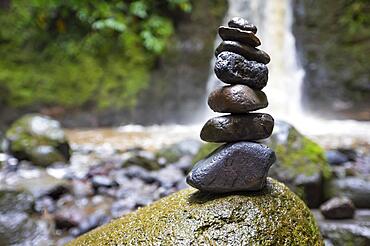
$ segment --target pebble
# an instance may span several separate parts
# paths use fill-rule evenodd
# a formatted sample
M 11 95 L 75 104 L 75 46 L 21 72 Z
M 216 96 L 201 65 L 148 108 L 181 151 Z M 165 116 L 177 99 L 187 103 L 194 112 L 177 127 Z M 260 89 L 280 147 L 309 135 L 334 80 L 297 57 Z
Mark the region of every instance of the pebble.
M 257 32 L 257 27 L 254 25 L 250 23 L 248 23 L 248 21 L 240 17 L 233 17 L 228 23 L 228 25 L 229 27 L 238 28 L 245 31 L 250 31 L 254 33 L 255 35 Z
M 271 149 L 264 145 L 251 142 L 238 142 L 224 145 L 217 149 L 207 157 L 197 163 L 186 179 L 188 184 L 202 191 L 207 192 L 221 193 L 237 191 L 256 191 L 261 189 L 265 186 L 267 174 L 270 167 L 276 160 L 275 154 Z
M 253 47 L 246 45 L 244 45 L 238 42 L 234 41 L 223 41 L 216 49 L 215 53 L 216 57 L 222 52 L 227 51 L 231 52 L 236 53 L 244 57 L 248 60 L 250 60 L 265 64 L 267 64 L 270 62 L 270 58 L 268 54 L 263 51 Z
M 321 205 L 320 210 L 323 215 L 326 219 L 350 219 L 354 217 L 355 209 L 355 207 L 353 203 L 349 198 L 345 197 L 335 197 Z
M 228 84 L 244 84 L 254 89 L 260 90 L 266 86 L 268 79 L 268 69 L 266 65 L 255 61 L 250 61 L 238 54 L 231 52 L 226 51 L 221 53 L 217 56 L 215 64 L 214 71 L 217 77 L 222 81 Z
M 251 114 L 233 115 L 229 115 L 217 117 L 210 119 L 202 128 L 200 136 L 202 140 L 209 142 L 221 142 L 252 141 L 266 138 L 270 136 L 272 132 L 274 124 L 274 120 L 269 114 L 257 113 L 249 113 Z
M 219 28 L 219 34 L 221 38 L 225 41 L 237 41 L 243 44 L 253 46 L 251 47 L 256 47 L 261 45 L 261 41 L 255 36 L 253 32 L 241 30 L 237 28 L 227 27 L 222 26 L 220 27 Z
M 247 86 L 243 85 L 234 85 L 232 86 L 228 86 L 220 87 L 216 89 L 209 95 L 208 100 L 208 104 L 211 109 L 216 112 L 225 113 L 235 113 L 237 114 L 242 113 L 246 113 L 267 107 L 268 103 L 267 98 L 264 92 L 251 89 Z

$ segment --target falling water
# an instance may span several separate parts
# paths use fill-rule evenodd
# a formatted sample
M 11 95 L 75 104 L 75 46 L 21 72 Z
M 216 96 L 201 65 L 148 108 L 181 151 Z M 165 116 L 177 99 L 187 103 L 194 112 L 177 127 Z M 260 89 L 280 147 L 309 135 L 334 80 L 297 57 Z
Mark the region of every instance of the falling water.
M 296 126 L 302 132 L 309 135 L 347 135 L 364 137 L 364 135 L 370 135 L 370 124 L 366 122 L 360 122 L 349 120 L 324 120 L 314 117 L 303 111 L 302 102 L 302 87 L 304 75 L 304 70 L 300 64 L 296 53 L 295 38 L 292 32 L 293 18 L 293 12 L 291 0 L 229 0 L 229 8 L 224 20 L 224 25 L 226 25 L 228 20 L 236 16 L 244 18 L 258 27 L 257 35 L 263 44 L 259 48 L 267 52 L 271 56 L 271 61 L 268 65 L 269 69 L 269 80 L 267 86 L 263 89 L 269 100 L 269 107 L 263 110 L 274 116 L 274 118 L 286 120 Z M 207 95 L 217 86 L 221 84 L 213 72 L 213 68 L 215 60 L 211 62 L 210 75 L 207 84 Z M 208 118 L 214 114 L 207 108 L 208 113 L 204 114 Z M 222 41 L 217 37 L 215 43 L 216 46 Z

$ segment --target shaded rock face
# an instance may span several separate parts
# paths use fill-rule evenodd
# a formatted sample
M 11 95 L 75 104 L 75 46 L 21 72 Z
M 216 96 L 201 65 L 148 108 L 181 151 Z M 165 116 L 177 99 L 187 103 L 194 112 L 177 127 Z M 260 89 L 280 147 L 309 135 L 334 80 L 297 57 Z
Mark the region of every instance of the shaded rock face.
M 253 32 L 249 31 L 241 30 L 237 28 L 227 27 L 223 26 L 219 27 L 219 34 L 220 36 L 223 40 L 236 41 L 244 44 L 251 45 L 252 47 L 256 47 L 261 45 L 261 41 L 255 36 Z
M 248 113 L 250 114 L 238 115 L 229 115 L 217 117 L 210 119 L 204 126 L 201 131 L 200 136 L 202 140 L 210 142 L 227 142 L 246 141 L 250 141 L 267 138 L 271 135 L 274 125 L 274 120 L 271 116 L 267 114 L 257 113 Z
M 221 87 L 216 89 L 209 95 L 208 100 L 208 104 L 211 109 L 216 112 L 225 113 L 246 113 L 267 107 L 268 105 L 268 101 L 266 96 L 264 92 L 260 91 L 256 91 L 252 89 L 247 86 L 241 85 L 235 85 L 233 86 L 229 86 Z
M 17 159 L 25 159 L 31 161 L 33 164 L 41 166 L 47 166 L 55 162 L 67 162 L 70 157 L 70 147 L 67 141 L 63 130 L 59 122 L 46 116 L 35 114 L 30 114 L 24 116 L 13 123 L 6 133 L 6 136 L 9 141 L 9 150 Z
M 202 191 L 216 192 L 220 193 L 224 192 L 239 191 L 253 191 L 262 189 L 265 186 L 267 174 L 270 167 L 276 160 L 275 153 L 265 145 L 249 142 L 236 142 L 238 143 L 225 144 L 212 153 L 205 159 L 198 162 L 187 177 L 187 183 L 196 188 Z
M 216 48 L 215 55 L 217 56 L 221 53 L 226 51 L 235 53 L 240 55 L 249 60 L 255 61 L 260 63 L 267 64 L 270 62 L 270 58 L 268 54 L 263 51 L 256 48 L 251 47 L 247 45 L 244 45 L 238 42 L 234 41 L 224 41 Z
M 370 60 L 369 52 L 370 48 L 370 39 L 369 24 L 365 21 L 361 21 L 368 13 L 368 5 L 364 2 L 357 1 L 335 0 L 322 1 L 316 0 L 293 0 L 294 20 L 293 29 L 296 39 L 296 43 L 301 58 L 301 62 L 306 72 L 303 87 L 306 104 L 312 112 L 317 114 L 321 117 L 350 118 L 362 120 L 370 120 L 369 102 L 370 94 L 370 71 L 368 67 Z M 353 6 L 357 6 L 356 11 Z
M 113 222 L 84 235 L 68 245 L 136 245 L 144 242 L 149 245 L 240 245 L 241 241 L 244 245 L 251 245 L 257 242 L 263 245 L 271 244 L 278 245 L 324 245 L 314 219 L 312 215 L 303 202 L 286 187 L 282 184 L 268 178 L 267 187 L 258 193 L 242 193 L 225 196 L 200 193 L 193 189 L 187 189 L 174 194 Z
M 323 214 L 326 219 L 349 219 L 353 218 L 355 212 L 355 208 L 354 205 L 351 200 L 345 197 L 335 197 L 326 202 L 320 206 L 321 213 Z
M 309 207 L 318 207 L 324 199 L 323 188 L 324 182 L 330 179 L 331 175 L 331 169 L 326 160 L 324 150 L 317 144 L 301 134 L 291 125 L 282 121 L 277 121 L 272 136 L 264 141 L 263 143 L 274 149 L 277 156 L 277 162 L 270 168 L 269 176 L 273 177 L 286 184 L 306 202 Z
M 242 56 L 238 54 L 231 52 L 224 51 L 218 55 L 215 64 L 214 71 L 217 77 L 224 82 L 230 84 L 244 84 L 254 89 L 258 89 L 259 90 L 266 86 L 268 78 L 268 69 L 266 65 L 253 61 L 248 60 Z
M 254 25 L 250 23 L 244 19 L 240 17 L 234 17 L 228 22 L 228 26 L 234 28 L 238 28 L 245 31 L 250 31 L 254 33 L 255 35 L 257 32 L 257 27 Z

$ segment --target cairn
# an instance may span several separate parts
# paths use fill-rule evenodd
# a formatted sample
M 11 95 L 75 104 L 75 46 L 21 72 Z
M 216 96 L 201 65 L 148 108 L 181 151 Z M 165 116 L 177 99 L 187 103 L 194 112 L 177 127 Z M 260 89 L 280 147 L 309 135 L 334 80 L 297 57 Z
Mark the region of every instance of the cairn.
M 219 26 L 219 34 L 223 41 L 216 49 L 216 61 L 214 70 L 217 77 L 227 85 L 216 89 L 209 95 L 208 104 L 213 111 L 228 114 L 210 119 L 201 130 L 201 139 L 208 142 L 225 143 L 204 159 L 198 162 L 187 176 L 187 183 L 201 191 L 220 193 L 239 191 L 254 191 L 261 190 L 266 184 L 266 179 L 269 168 L 276 160 L 275 153 L 268 147 L 255 141 L 267 138 L 271 135 L 274 125 L 274 119 L 267 113 L 250 113 L 268 106 L 268 101 L 265 93 L 261 91 L 266 85 L 268 80 L 268 69 L 266 65 L 270 60 L 270 56 L 263 51 L 255 48 L 262 44 L 256 36 L 257 27 L 241 18 L 237 17 L 228 22 L 228 27 Z

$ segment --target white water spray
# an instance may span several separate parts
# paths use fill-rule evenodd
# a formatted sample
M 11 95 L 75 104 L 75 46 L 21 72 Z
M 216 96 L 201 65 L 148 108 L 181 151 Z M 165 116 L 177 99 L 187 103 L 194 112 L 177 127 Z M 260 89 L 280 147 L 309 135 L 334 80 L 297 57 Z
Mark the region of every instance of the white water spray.
M 264 90 L 269 100 L 269 107 L 263 110 L 271 114 L 274 118 L 288 121 L 298 128 L 302 132 L 310 136 L 327 135 L 348 135 L 362 137 L 370 136 L 370 124 L 367 122 L 359 122 L 351 120 L 324 120 L 314 117 L 303 111 L 302 102 L 302 87 L 304 76 L 304 71 L 298 60 L 295 43 L 295 38 L 292 32 L 292 26 L 294 21 L 291 0 L 229 0 L 229 8 L 224 20 L 224 26 L 233 17 L 242 17 L 258 27 L 257 35 L 263 44 L 259 48 L 267 52 L 271 56 L 271 61 L 268 65 L 269 69 L 269 79 L 267 85 Z M 222 84 L 214 74 L 213 70 L 215 59 L 211 62 L 210 75 L 207 84 L 207 96 L 217 86 Z M 207 113 L 202 113 L 209 118 L 215 115 L 207 106 Z M 222 40 L 217 37 L 215 45 L 217 46 Z

